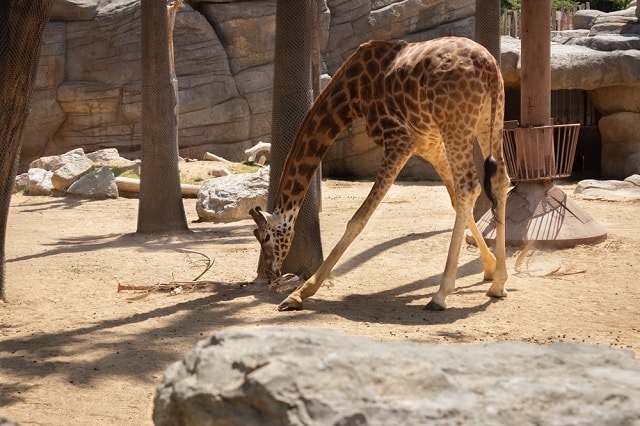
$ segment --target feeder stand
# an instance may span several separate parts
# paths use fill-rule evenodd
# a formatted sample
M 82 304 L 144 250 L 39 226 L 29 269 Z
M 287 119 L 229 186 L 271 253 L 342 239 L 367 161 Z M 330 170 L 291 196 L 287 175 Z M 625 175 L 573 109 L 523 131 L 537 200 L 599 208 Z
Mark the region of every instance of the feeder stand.
M 520 247 L 535 239 L 536 247 L 566 248 L 581 244 L 594 244 L 605 240 L 607 235 L 605 230 L 554 184 L 553 179 L 570 176 L 572 169 L 580 124 L 554 125 L 551 117 L 550 18 L 550 0 L 522 0 L 521 73 L 521 122 L 505 122 L 504 137 L 504 154 L 510 178 L 515 185 L 508 195 L 506 209 L 506 245 Z M 489 211 L 478 220 L 478 228 L 488 242 L 495 241 L 495 220 Z

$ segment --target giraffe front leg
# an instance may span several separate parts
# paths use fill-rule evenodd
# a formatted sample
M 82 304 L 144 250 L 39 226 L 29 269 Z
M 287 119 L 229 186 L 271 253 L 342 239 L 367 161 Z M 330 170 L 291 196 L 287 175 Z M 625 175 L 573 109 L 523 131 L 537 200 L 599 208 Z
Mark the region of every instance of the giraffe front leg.
M 303 307 L 303 299 L 311 295 L 304 296 L 305 293 L 315 294 L 322 281 L 319 281 L 316 273 L 289 295 L 277 306 L 277 310 L 280 311 L 301 310 Z
M 282 311 L 299 310 L 303 308 L 303 300 L 315 294 L 330 272 L 330 271 L 334 265 L 328 265 L 326 259 L 313 276 L 306 281 L 295 290 L 277 306 L 277 311 Z
M 323 282 L 329 275 L 334 266 L 344 253 L 353 240 L 359 235 L 384 194 L 388 188 L 381 188 L 375 183 L 374 187 L 369 195 L 362 205 L 348 223 L 344 234 L 328 256 L 320 266 L 313 276 L 295 290 L 283 301 L 278 306 L 278 311 L 299 310 L 303 308 L 303 300 L 314 295 L 317 291 Z
M 335 265 L 355 238 L 361 233 L 371 216 L 390 188 L 398 175 L 412 154 L 413 150 L 413 140 L 411 136 L 406 135 L 397 139 L 396 144 L 391 144 L 393 149 L 386 148 L 382 164 L 372 188 L 365 200 L 347 224 L 344 234 L 313 276 L 292 293 L 282 302 L 278 306 L 278 311 L 295 310 L 302 309 L 303 300 L 315 294 L 322 283 L 328 276 Z

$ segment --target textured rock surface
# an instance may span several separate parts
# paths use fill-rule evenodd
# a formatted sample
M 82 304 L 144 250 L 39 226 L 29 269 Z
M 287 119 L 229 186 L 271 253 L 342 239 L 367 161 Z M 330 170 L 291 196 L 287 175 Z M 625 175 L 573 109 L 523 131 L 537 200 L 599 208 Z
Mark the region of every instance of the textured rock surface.
M 86 198 L 94 198 L 101 199 L 118 197 L 118 189 L 111 167 L 123 169 L 138 169 L 141 163 L 128 160 L 121 157 L 116 149 L 107 149 L 85 154 L 82 148 L 78 148 L 61 155 L 42 157 L 30 162 L 28 173 L 17 175 L 14 187 L 14 191 L 24 190 L 27 195 L 63 195 L 67 193 Z
M 97 199 L 114 198 L 118 198 L 118 190 L 113 172 L 108 167 L 104 166 L 86 174 L 71 184 L 67 190 L 67 193 L 87 198 Z
M 51 181 L 54 172 L 39 168 L 30 168 L 27 174 L 28 176 L 28 185 L 26 191 L 27 194 L 32 195 L 52 195 L 54 188 Z
M 21 170 L 36 157 L 61 153 L 81 145 L 89 151 L 105 148 L 116 148 L 127 158 L 139 158 L 141 102 L 139 0 L 57 0 L 52 21 L 47 25 L 32 106 L 25 133 Z M 178 78 L 180 115 L 179 136 L 181 156 L 200 159 L 206 150 L 234 161 L 242 160 L 243 151 L 261 140 L 270 142 L 272 82 L 275 17 L 275 0 L 243 1 L 208 1 L 196 0 L 182 8 L 177 15 L 174 39 L 176 73 Z M 332 74 L 347 56 L 361 43 L 371 38 L 427 39 L 442 34 L 473 35 L 474 0 L 393 0 L 373 3 L 369 0 L 320 0 L 320 43 L 324 58 L 323 68 Z
M 80 146 L 91 152 L 102 148 L 116 148 L 127 158 L 140 158 L 141 107 L 139 0 L 56 0 L 51 22 L 46 27 L 32 105 L 25 131 L 21 172 L 33 158 L 67 151 Z M 176 74 L 178 78 L 180 115 L 179 128 L 180 151 L 183 157 L 200 158 L 208 151 L 235 161 L 242 161 L 243 151 L 259 141 L 270 142 L 275 0 L 241 1 L 193 0 L 178 12 L 174 37 Z M 323 71 L 331 75 L 359 44 L 370 39 L 404 39 L 408 41 L 424 40 L 447 34 L 474 37 L 475 0 L 324 0 L 319 2 L 320 41 Z M 608 87 L 637 88 L 640 84 L 640 40 L 637 7 L 633 6 L 624 11 L 608 14 L 586 11 L 578 14 L 575 22 L 582 30 L 554 34 L 552 53 L 552 89 L 604 90 Z M 378 168 L 380 152 L 366 137 L 361 124 L 355 123 L 328 154 L 325 163 L 325 174 L 338 173 L 370 177 Z M 503 37 L 502 68 L 507 85 L 519 86 L 519 41 Z M 635 140 L 603 149 L 603 171 L 607 174 L 614 168 L 634 167 L 637 162 L 627 160 L 639 151 L 628 152 Z M 421 161 L 412 159 L 402 172 L 403 177 L 435 177 L 433 170 Z M 605 93 L 600 96 L 615 97 L 614 93 Z
M 573 193 L 585 199 L 597 199 L 613 201 L 636 201 L 640 200 L 640 175 L 636 174 L 628 177 L 624 180 L 597 180 L 589 179 L 580 181 L 576 187 Z
M 156 392 L 153 419 L 156 425 L 190 424 L 261 425 L 343 425 L 370 424 L 378 425 L 532 424 L 597 424 L 618 425 L 633 424 L 640 417 L 640 364 L 630 352 L 595 346 L 563 343 L 542 346 L 523 342 L 510 342 L 467 345 L 428 345 L 410 342 L 382 343 L 357 337 L 346 337 L 327 330 L 286 328 L 241 330 L 222 332 L 199 342 L 194 350 L 168 368 Z
M 266 209 L 267 194 L 269 183 L 269 167 L 267 166 L 254 173 L 249 173 L 224 176 L 206 180 L 199 189 L 196 204 L 196 211 L 201 221 L 225 222 L 251 218 L 248 211 L 256 206 Z
M 65 191 L 69 186 L 91 170 L 94 164 L 90 159 L 85 156 L 78 156 L 72 159 L 61 167 L 55 170 L 52 177 L 52 183 L 55 188 L 61 191 Z

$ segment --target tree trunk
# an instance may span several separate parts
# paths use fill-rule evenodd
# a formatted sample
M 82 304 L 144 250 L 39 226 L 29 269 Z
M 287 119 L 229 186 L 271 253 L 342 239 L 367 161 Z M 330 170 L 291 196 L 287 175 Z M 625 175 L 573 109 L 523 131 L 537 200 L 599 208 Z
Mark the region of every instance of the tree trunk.
M 173 29 L 177 8 L 183 4 L 181 0 L 169 3 L 162 0 L 141 0 L 142 46 L 142 160 L 137 233 L 171 233 L 188 231 L 181 191 L 178 164 L 178 92 L 173 59 Z
M 500 0 L 476 0 L 475 41 L 483 45 L 497 60 L 500 64 L 501 49 L 500 44 Z M 473 212 L 474 218 L 477 222 L 491 207 L 491 203 L 483 189 L 477 201 Z M 476 140 L 474 142 L 474 163 L 478 172 L 480 182 L 483 182 L 484 176 L 484 159 Z
M 0 221 L 0 300 L 6 301 L 5 286 L 5 250 L 7 223 L 13 185 L 16 175 L 24 127 L 28 115 L 35 77 L 37 70 L 42 36 L 53 4 L 53 0 L 13 0 L 0 2 L 0 57 L 2 61 L 0 68 Z
M 274 59 L 274 81 L 272 119 L 272 146 L 270 157 L 269 209 L 273 208 L 272 194 L 275 194 L 287 154 L 291 147 L 298 129 L 313 101 L 312 68 L 312 60 L 313 40 L 310 23 L 317 12 L 316 2 L 312 0 L 286 1 L 278 0 L 276 4 L 276 39 Z M 290 272 L 305 277 L 311 276 L 323 261 L 318 211 L 319 207 L 319 181 L 314 179 L 310 187 L 297 219 L 295 227 L 295 236 L 288 256 L 283 264 L 282 273 Z M 258 274 L 262 275 L 261 267 Z

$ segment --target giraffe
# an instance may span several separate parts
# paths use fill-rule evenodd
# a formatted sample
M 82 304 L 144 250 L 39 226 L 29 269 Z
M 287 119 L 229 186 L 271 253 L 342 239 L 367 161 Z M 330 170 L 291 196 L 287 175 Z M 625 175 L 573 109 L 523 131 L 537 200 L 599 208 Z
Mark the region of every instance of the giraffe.
M 472 40 L 461 37 L 445 37 L 429 41 L 412 43 L 400 42 L 372 41 L 363 44 L 347 59 L 315 101 L 302 122 L 284 165 L 271 212 L 261 211 L 259 207 L 249 210 L 258 227 L 253 231 L 261 246 L 267 277 L 271 281 L 281 275 L 280 268 L 291 246 L 296 218 L 311 181 L 324 155 L 344 128 L 357 117 L 365 118 L 367 135 L 383 149 L 383 159 L 370 193 L 348 223 L 342 237 L 315 273 L 278 305 L 278 310 L 302 309 L 304 299 L 313 296 L 352 241 L 358 236 L 410 157 L 415 154 L 432 164 L 446 187 L 456 214 L 445 267 L 440 286 L 424 309 L 431 310 L 446 310 L 446 297 L 454 290 L 459 256 L 465 229 L 469 228 L 479 247 L 485 280 L 493 281 L 487 293 L 490 297 L 502 298 L 507 294 L 504 285 L 507 279 L 505 247 L 505 206 L 509 182 L 502 151 L 502 137 L 504 106 L 504 87 L 499 65 L 487 50 Z M 474 135 L 478 141 L 483 155 L 485 172 L 484 187 L 493 206 L 496 224 L 496 255 L 492 254 L 473 220 L 472 209 L 481 190 L 473 159 L 473 145 Z

